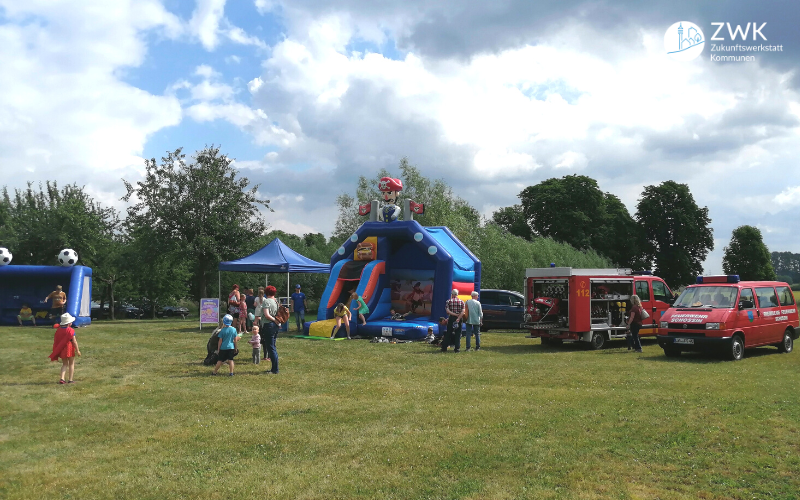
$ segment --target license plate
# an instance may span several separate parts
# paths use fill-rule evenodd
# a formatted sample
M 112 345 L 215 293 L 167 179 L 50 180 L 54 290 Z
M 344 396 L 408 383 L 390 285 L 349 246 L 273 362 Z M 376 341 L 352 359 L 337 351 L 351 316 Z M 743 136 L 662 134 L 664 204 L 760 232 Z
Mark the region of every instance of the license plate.
M 690 338 L 675 338 L 673 343 L 680 344 L 694 344 L 694 339 Z

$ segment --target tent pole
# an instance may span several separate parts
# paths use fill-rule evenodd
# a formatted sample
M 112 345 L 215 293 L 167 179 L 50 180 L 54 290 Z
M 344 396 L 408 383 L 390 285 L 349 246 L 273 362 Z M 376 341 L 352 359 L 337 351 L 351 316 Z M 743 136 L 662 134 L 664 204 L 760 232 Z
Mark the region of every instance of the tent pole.
M 290 292 L 290 283 L 289 272 L 287 272 L 287 297 L 290 297 L 289 290 Z

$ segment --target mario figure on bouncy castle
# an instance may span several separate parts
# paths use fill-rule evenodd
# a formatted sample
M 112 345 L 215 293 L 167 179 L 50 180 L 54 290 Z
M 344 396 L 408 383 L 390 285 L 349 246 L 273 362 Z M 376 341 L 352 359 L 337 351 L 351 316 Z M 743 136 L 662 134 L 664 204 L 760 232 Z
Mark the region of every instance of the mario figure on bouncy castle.
M 392 222 L 397 220 L 401 210 L 397 203 L 399 192 L 403 189 L 402 180 L 389 177 L 382 177 L 379 182 L 379 189 L 383 194 L 385 205 L 381 208 L 380 215 L 380 220 L 387 222 Z

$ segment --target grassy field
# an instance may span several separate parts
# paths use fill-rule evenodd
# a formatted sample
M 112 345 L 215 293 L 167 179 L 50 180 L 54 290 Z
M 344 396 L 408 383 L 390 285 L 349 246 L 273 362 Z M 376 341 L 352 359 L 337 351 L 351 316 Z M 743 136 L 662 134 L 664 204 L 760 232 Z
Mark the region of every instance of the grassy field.
M 800 370 L 800 353 L 780 354 L 773 347 L 750 350 L 742 362 L 727 362 L 696 354 L 668 360 L 653 341 L 645 341 L 644 354 L 629 353 L 622 342 L 596 353 L 571 346 L 547 348 L 519 333 L 484 333 L 482 352 L 443 353 L 425 344 L 372 344 L 364 340 L 330 342 L 280 337 L 281 375 L 266 375 L 269 364 L 252 365 L 244 348 L 233 378 L 209 376 L 210 368 L 201 365 L 210 329 L 199 333 L 193 321 L 102 321 L 77 332 L 83 356 L 78 359 L 74 385 L 57 386 L 59 363 L 48 363 L 53 331 L 48 328 L 1 328 L 0 381 L 4 401 L 0 411 L 0 498 L 299 499 L 375 498 L 686 499 L 795 499 L 800 491 L 800 412 L 795 381 Z

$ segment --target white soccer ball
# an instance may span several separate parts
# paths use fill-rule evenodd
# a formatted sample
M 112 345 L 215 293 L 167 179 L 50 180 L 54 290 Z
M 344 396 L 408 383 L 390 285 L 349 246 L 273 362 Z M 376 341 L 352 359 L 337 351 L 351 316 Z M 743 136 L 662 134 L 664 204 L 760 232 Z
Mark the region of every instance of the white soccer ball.
M 75 265 L 78 260 L 78 256 L 77 252 L 71 249 L 65 249 L 60 251 L 58 255 L 58 261 L 61 266 L 66 267 L 70 267 Z
M 11 260 L 12 260 L 13 256 L 9 251 L 7 248 L 1 247 L 0 248 L 0 266 L 2 266 L 10 264 Z

